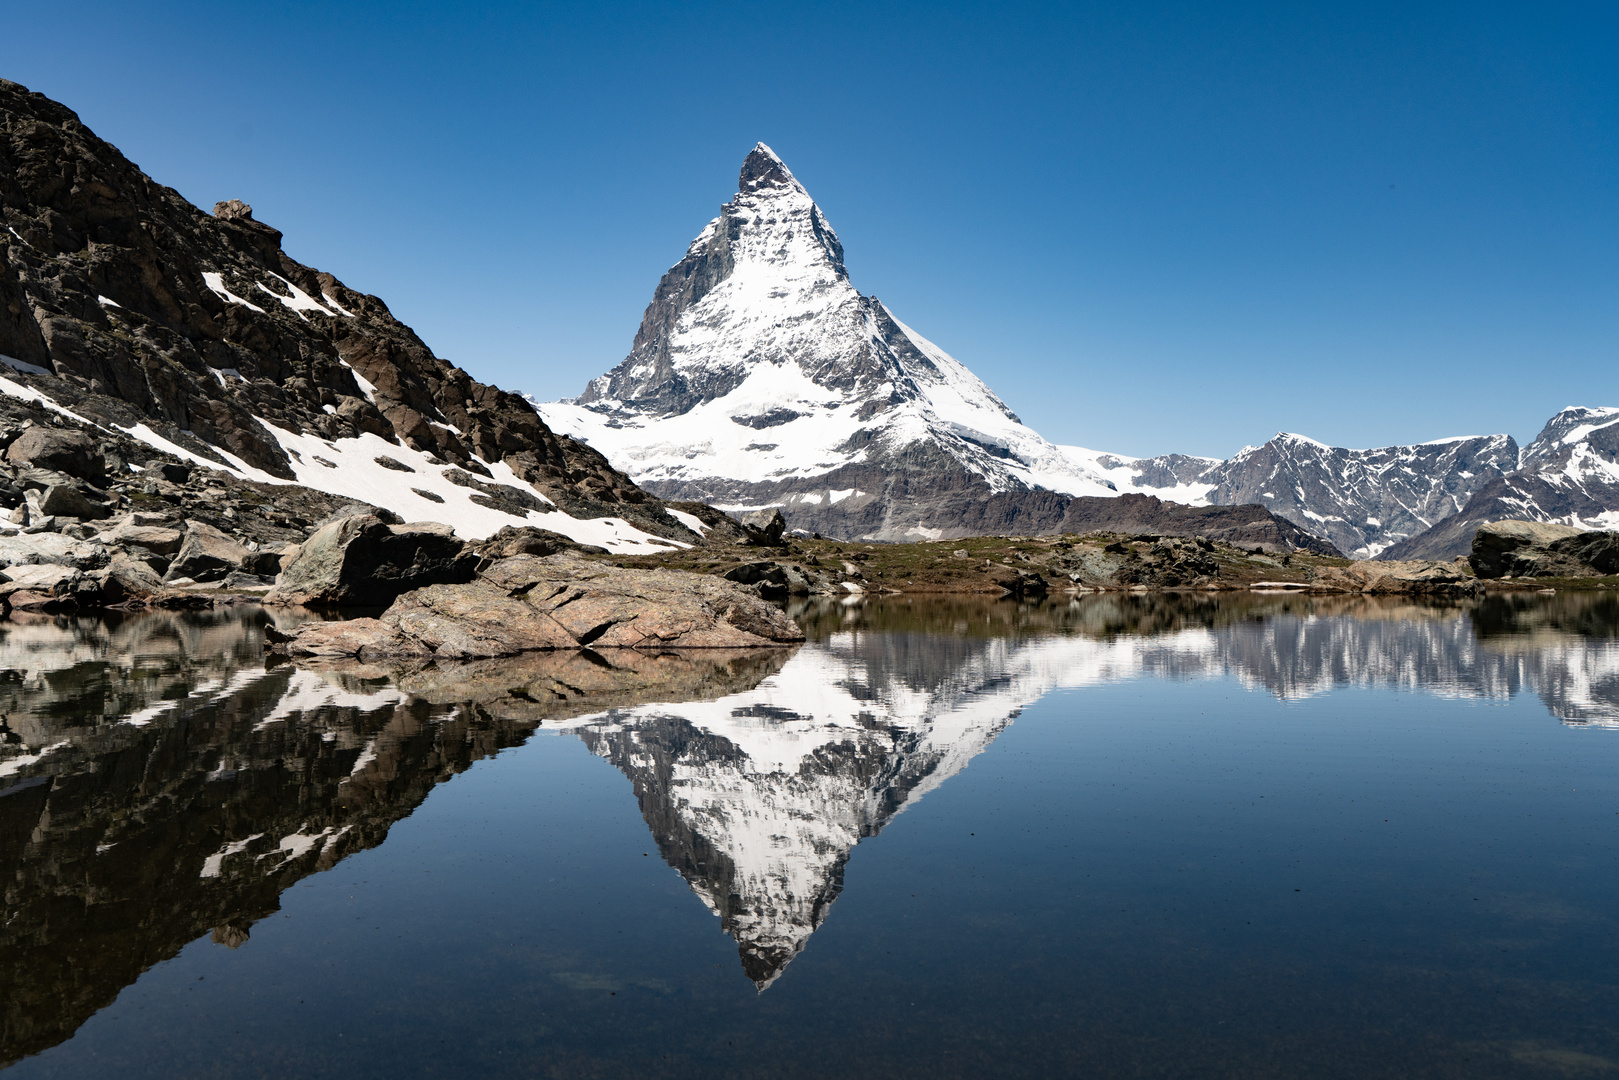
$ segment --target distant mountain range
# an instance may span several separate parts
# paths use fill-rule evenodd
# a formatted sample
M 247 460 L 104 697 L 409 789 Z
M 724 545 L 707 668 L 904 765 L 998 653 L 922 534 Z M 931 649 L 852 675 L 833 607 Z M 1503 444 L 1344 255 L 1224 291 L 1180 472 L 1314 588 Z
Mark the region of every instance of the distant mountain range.
M 851 285 L 837 233 L 781 159 L 761 142 L 744 160 L 736 193 L 659 282 L 628 357 L 573 400 L 535 404 L 552 429 L 587 442 L 647 490 L 666 498 L 701 500 L 733 511 L 779 505 L 796 528 L 852 538 L 913 541 L 994 532 L 1050 532 L 1071 518 L 1069 499 L 1141 494 L 1192 505 L 1258 505 L 1355 557 L 1450 557 L 1463 553 L 1478 522 L 1505 515 L 1604 528 L 1619 521 L 1619 409 L 1567 408 L 1524 453 L 1508 435 L 1445 439 L 1414 445 L 1350 451 L 1286 432 L 1224 460 L 1174 454 L 1142 459 L 1051 443 L 1025 425 L 973 372 Z

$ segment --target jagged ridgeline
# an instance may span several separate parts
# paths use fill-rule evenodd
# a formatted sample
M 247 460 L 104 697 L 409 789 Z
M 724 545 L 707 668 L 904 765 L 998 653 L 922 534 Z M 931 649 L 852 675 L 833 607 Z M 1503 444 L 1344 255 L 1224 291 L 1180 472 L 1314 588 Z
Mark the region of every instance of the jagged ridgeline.
M 0 79 L 0 388 L 8 399 L 40 398 L 111 435 L 128 436 L 166 454 L 202 461 L 246 480 L 301 485 L 383 506 L 410 520 L 441 520 L 476 538 L 510 524 L 535 524 L 585 542 L 633 551 L 655 537 L 693 543 L 697 536 L 591 448 L 553 432 L 522 397 L 483 383 L 437 355 L 377 297 L 350 288 L 331 274 L 299 263 L 282 249 L 282 235 L 236 199 L 220 203 L 208 214 L 149 177 L 59 103 Z

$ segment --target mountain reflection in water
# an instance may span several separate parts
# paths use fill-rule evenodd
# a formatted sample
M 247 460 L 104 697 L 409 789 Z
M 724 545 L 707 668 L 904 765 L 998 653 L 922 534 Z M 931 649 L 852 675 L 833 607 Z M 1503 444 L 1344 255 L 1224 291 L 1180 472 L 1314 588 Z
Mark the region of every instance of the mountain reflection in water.
M 1288 700 L 1343 686 L 1389 687 L 1487 699 L 1534 692 L 1556 718 L 1571 724 L 1619 726 L 1619 599 L 1604 593 L 1494 597 L 1466 607 L 1283 596 L 1184 597 L 1107 595 L 1039 605 L 915 600 L 803 606 L 793 611 L 811 638 L 802 649 L 658 656 L 542 655 L 453 667 L 311 669 L 263 663 L 260 610 L 99 618 L 37 617 L 0 622 L 0 866 L 5 878 L 0 953 L 0 1064 L 57 1045 L 149 968 L 200 936 L 237 948 L 294 882 L 378 843 L 441 782 L 545 726 L 568 729 L 627 776 L 661 853 L 736 939 L 745 974 L 764 990 L 828 916 L 854 845 L 965 767 L 1027 706 L 1051 690 L 1150 676 L 1190 679 L 1228 676 Z

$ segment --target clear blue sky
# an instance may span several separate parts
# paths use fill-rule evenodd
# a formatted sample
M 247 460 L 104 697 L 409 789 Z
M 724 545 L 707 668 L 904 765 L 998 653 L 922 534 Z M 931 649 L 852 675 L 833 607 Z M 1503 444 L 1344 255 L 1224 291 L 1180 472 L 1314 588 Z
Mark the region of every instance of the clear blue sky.
M 293 3 L 33 3 L 7 6 L 0 74 L 61 100 L 151 174 L 202 206 L 236 196 L 285 233 L 288 252 L 382 298 L 436 350 L 484 380 L 549 397 L 570 396 L 625 355 L 656 281 L 734 189 L 738 165 L 755 140 L 770 142 L 816 197 L 843 239 L 853 281 L 968 365 L 1047 438 L 1126 453 L 1189 452 L 1223 456 L 1283 429 L 1354 447 L 1505 430 L 1525 441 L 1564 404 L 1619 404 L 1619 10 L 1607 4 L 1100 4 L 1096 5 Z

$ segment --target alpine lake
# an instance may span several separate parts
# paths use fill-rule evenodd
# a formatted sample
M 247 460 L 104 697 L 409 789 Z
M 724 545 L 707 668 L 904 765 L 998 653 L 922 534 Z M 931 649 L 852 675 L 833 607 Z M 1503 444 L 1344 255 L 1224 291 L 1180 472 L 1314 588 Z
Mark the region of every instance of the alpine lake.
M 1497 594 L 1458 605 L 1272 594 L 1103 594 L 1034 603 L 915 597 L 795 604 L 806 645 L 751 653 L 541 655 L 451 668 L 312 667 L 265 661 L 262 608 L 89 617 L 18 616 L 0 623 L 0 1058 L 6 1077 L 1597 1077 L 1619 1074 L 1619 598 L 1611 591 Z

